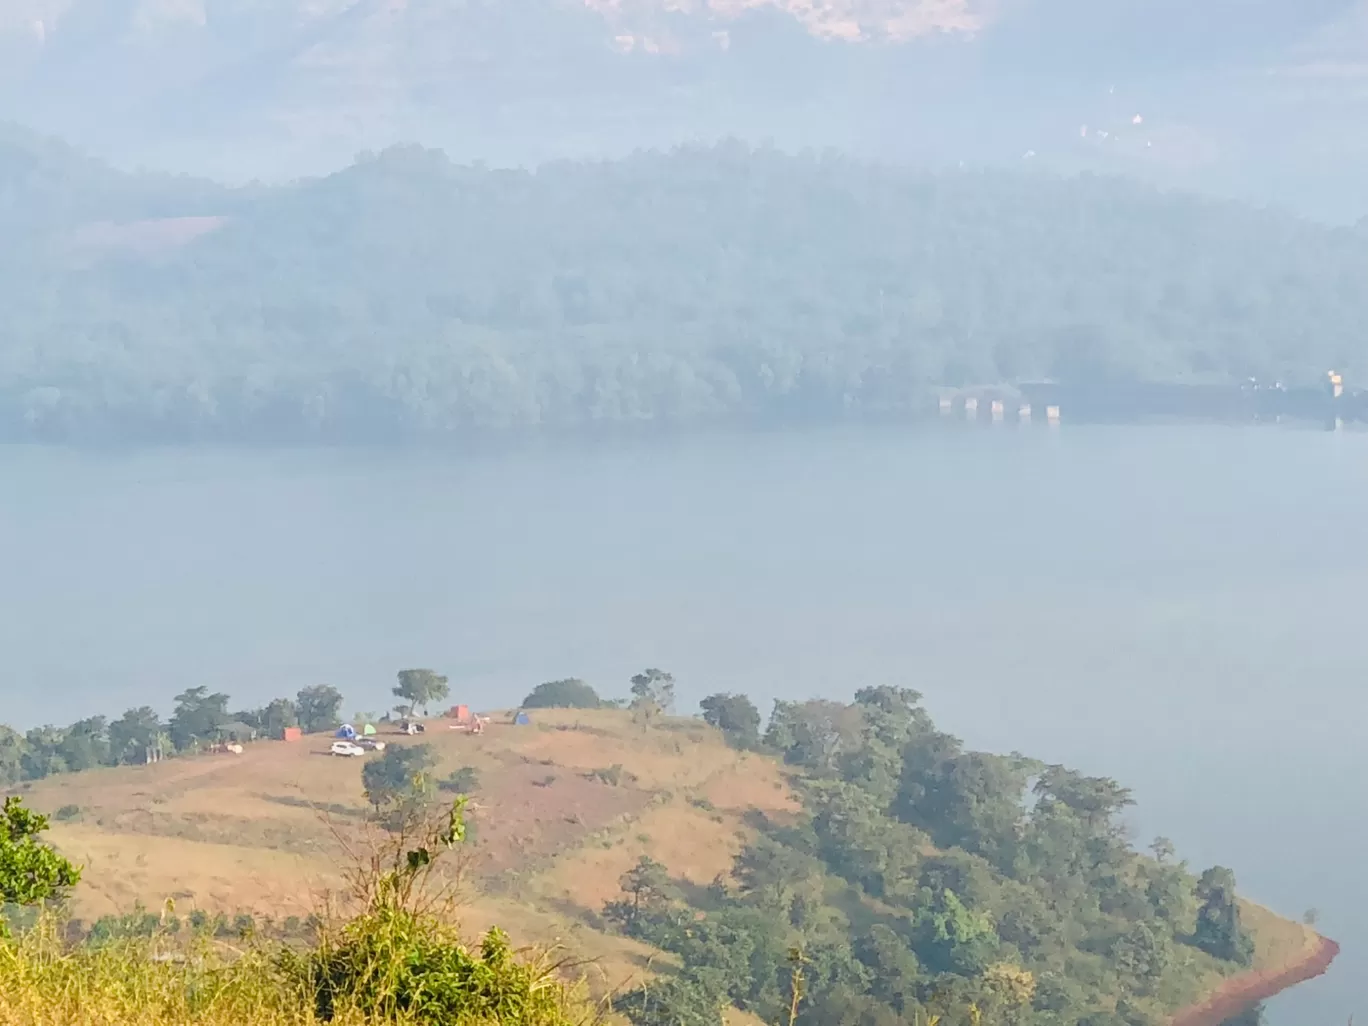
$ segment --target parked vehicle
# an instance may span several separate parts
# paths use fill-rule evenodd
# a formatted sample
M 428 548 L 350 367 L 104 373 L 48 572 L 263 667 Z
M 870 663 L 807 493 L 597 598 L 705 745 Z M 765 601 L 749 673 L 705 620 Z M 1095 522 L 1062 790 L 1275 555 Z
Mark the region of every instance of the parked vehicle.
M 354 742 L 344 740 L 340 740 L 333 743 L 330 750 L 332 755 L 346 757 L 359 757 L 366 755 L 366 749 Z
M 386 743 L 381 740 L 369 737 L 362 737 L 356 742 L 359 746 L 370 751 L 383 752 L 386 747 Z

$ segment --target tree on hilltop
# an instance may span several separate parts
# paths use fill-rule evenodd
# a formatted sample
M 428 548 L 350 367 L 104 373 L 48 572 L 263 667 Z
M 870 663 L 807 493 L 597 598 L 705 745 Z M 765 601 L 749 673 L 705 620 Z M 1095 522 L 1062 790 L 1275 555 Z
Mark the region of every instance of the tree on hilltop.
M 700 704 L 705 722 L 721 730 L 733 747 L 744 750 L 757 748 L 760 740 L 759 728 L 761 721 L 760 713 L 748 696 L 740 694 L 719 693 L 706 697 Z
M 164 747 L 165 738 L 163 725 L 156 711 L 150 707 L 145 706 L 126 711 L 120 718 L 110 723 L 108 727 L 109 758 L 112 763 L 126 765 L 138 765 L 148 761 L 150 755 Z
M 215 736 L 221 726 L 228 721 L 228 708 L 229 696 L 222 693 L 209 693 L 208 689 L 202 686 L 188 689 L 175 697 L 175 710 L 169 724 L 171 740 L 177 749 L 186 749 Z
M 657 668 L 649 668 L 631 677 L 631 709 L 643 719 L 648 721 L 670 712 L 673 708 L 675 683 L 673 675 Z
M 286 729 L 299 726 L 299 710 L 296 702 L 286 698 L 280 698 L 272 701 L 261 711 L 260 726 L 269 736 L 279 738 Z
M 560 680 L 545 682 L 536 686 L 533 690 L 522 702 L 522 708 L 598 709 L 605 704 L 592 686 L 579 678 L 569 678 Z
M 450 691 L 447 677 L 438 674 L 430 669 L 409 669 L 398 672 L 398 683 L 393 689 L 392 693 L 413 707 L 421 707 L 425 716 L 431 703 L 445 700 L 449 695 Z
M 299 726 L 307 733 L 314 733 L 334 729 L 340 723 L 340 712 L 343 701 L 342 695 L 333 687 L 326 685 L 316 685 L 302 689 L 296 696 L 296 710 Z

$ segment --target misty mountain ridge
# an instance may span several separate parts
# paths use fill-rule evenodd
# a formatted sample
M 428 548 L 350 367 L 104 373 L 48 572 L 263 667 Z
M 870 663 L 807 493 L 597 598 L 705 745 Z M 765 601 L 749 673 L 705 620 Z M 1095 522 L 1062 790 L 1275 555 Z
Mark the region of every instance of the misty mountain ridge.
M 1037 162 L 1059 170 L 1095 169 L 1281 203 L 1324 216 L 1348 220 L 1368 212 L 1368 144 L 1352 127 L 1368 109 L 1368 5 L 1359 0 L 1159 2 L 1060 0 L 516 0 L 505 3 L 388 0 L 11 0 L 0 13 L 0 116 L 66 138 L 115 161 L 230 179 L 282 179 L 331 171 L 360 151 L 407 141 L 440 146 L 457 158 L 517 166 L 565 157 L 619 156 L 638 148 L 735 137 L 795 148 L 833 146 L 861 156 L 945 165 Z
M 564 430 L 833 421 L 918 417 L 941 386 L 1040 380 L 1319 383 L 1330 366 L 1363 381 L 1368 232 L 1094 175 L 1066 177 L 1013 170 L 927 172 L 827 153 L 797 155 L 737 143 L 642 153 L 617 161 L 554 161 L 531 171 L 464 164 L 422 146 L 390 147 L 330 175 L 285 185 L 230 188 L 185 176 L 120 173 L 62 146 L 15 132 L 0 153 L 0 297 L 0 438 L 16 440 L 378 442 Z

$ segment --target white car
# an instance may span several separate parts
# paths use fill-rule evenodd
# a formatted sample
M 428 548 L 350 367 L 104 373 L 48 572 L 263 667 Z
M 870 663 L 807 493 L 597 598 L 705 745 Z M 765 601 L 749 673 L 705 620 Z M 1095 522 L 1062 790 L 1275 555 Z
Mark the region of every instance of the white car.
M 333 756 L 352 757 L 359 757 L 366 755 L 366 750 L 359 745 L 351 741 L 343 740 L 339 740 L 332 744 L 330 751 Z

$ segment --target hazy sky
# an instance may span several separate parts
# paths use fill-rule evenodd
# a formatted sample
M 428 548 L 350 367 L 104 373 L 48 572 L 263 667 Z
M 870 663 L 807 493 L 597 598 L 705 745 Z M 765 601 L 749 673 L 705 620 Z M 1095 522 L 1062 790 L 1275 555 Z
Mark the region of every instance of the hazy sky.
M 407 140 L 445 146 L 462 159 L 524 164 L 562 156 L 601 155 L 729 135 L 788 146 L 833 145 L 878 158 L 1014 163 L 1028 150 L 1058 169 L 1091 168 L 1277 202 L 1348 221 L 1368 212 L 1368 148 L 1351 127 L 1368 116 L 1368 98 L 1345 66 L 1368 66 L 1368 5 L 1349 0 L 964 0 L 967 16 L 988 18 L 987 30 L 893 47 L 816 42 L 777 6 L 750 11 L 742 22 L 659 12 L 643 1 L 611 23 L 587 7 L 536 0 L 485 6 L 413 1 L 394 14 L 374 0 L 310 21 L 297 0 L 265 5 L 248 0 L 216 0 L 201 25 L 165 0 L 74 0 L 38 43 L 29 18 L 0 21 L 0 115 L 59 134 L 128 165 L 144 164 L 223 178 L 285 177 L 334 169 L 360 150 Z M 1152 133 L 1125 144 L 1089 148 L 1077 140 L 1079 124 L 1136 113 L 1149 114 Z M 915 6 L 916 0 L 824 1 L 836 11 L 856 10 L 874 26 Z M 1267 72 L 1334 57 L 1340 72 L 1288 80 Z M 616 53 L 614 36 L 625 31 L 635 40 L 631 54 Z M 26 0 L 40 14 L 53 4 Z M 725 51 L 713 33 L 728 31 Z M 1114 85 L 1117 111 L 1106 107 Z

